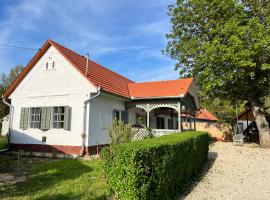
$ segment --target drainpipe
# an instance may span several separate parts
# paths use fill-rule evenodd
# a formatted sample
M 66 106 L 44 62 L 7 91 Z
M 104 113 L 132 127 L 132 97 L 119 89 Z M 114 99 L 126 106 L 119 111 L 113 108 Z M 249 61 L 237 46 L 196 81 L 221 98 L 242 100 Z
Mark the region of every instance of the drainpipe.
M 81 136 L 82 138 L 81 154 L 80 156 L 84 156 L 85 154 L 85 148 L 84 139 L 86 136 L 86 121 L 87 117 L 86 112 L 87 108 L 87 104 L 91 102 L 90 101 L 94 99 L 100 95 L 101 91 L 101 87 L 99 86 L 97 94 L 96 94 L 85 101 L 84 100 L 83 115 L 83 128 Z
M 3 152 L 9 151 L 10 149 L 10 134 L 11 124 L 12 118 L 11 120 L 13 110 L 13 106 L 9 103 L 7 102 L 3 96 L 2 94 L 2 100 L 5 105 L 9 106 L 9 120 L 8 135 L 7 133 L 8 139 L 8 147 L 6 149 L 0 150 L 0 153 Z

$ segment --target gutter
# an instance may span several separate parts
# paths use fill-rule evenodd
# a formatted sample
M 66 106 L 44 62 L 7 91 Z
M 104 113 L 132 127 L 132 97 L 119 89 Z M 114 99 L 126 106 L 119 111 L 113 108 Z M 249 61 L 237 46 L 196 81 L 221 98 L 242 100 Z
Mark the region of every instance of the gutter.
M 132 97 L 131 95 L 130 100 L 138 100 L 153 99 L 174 99 L 181 98 L 185 97 L 185 94 L 182 94 L 178 96 L 173 96 L 159 97 L 145 97 L 141 98 L 141 97 L 136 98 L 138 97 Z
M 81 136 L 82 138 L 81 154 L 80 156 L 84 156 L 85 154 L 85 148 L 84 139 L 86 136 L 86 121 L 87 117 L 86 112 L 87 108 L 87 104 L 90 103 L 90 102 L 101 94 L 101 87 L 99 86 L 97 93 L 98 94 L 96 94 L 85 101 L 84 100 L 83 115 L 83 128 Z
M 0 150 L 0 153 L 9 151 L 10 149 L 10 136 L 11 124 L 12 118 L 13 106 L 5 100 L 4 96 L 2 94 L 2 100 L 5 105 L 9 106 L 9 120 L 8 135 L 7 133 L 8 139 L 8 147 L 5 149 Z

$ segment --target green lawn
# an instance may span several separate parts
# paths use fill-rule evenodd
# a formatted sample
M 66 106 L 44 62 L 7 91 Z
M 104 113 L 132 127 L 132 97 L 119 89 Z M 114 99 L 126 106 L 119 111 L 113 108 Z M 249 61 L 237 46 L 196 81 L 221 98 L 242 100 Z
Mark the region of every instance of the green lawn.
M 102 167 L 102 161 L 98 160 L 87 161 L 79 160 L 57 160 L 55 161 L 47 160 L 47 162 L 42 161 L 41 163 L 35 164 L 31 170 L 30 169 L 27 182 L 14 185 L 0 185 L 0 199 L 39 199 L 37 200 L 48 199 L 105 199 L 105 180 L 103 176 Z M 0 159 L 1 162 L 1 156 Z
M 8 141 L 7 137 L 3 136 L 0 136 L 0 150 L 6 148 L 8 143 Z

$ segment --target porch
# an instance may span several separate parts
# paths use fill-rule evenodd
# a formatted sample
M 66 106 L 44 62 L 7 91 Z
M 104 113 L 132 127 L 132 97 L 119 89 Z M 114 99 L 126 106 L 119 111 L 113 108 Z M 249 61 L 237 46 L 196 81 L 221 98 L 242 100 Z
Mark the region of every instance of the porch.
M 185 131 L 196 130 L 196 113 L 197 107 L 193 96 L 189 95 L 184 96 L 186 97 L 151 99 L 135 99 L 130 101 L 126 103 L 126 111 L 128 111 L 128 121 L 133 127 L 138 129 L 138 138 L 142 138 L 149 133 L 149 128 L 152 132 L 152 135 L 156 137 L 173 133 Z

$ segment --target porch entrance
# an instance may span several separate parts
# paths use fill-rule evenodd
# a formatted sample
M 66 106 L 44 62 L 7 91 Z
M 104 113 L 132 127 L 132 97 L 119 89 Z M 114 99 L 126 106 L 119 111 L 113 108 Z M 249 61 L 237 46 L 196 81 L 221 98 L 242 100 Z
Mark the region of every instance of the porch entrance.
M 128 110 L 129 116 L 129 121 L 133 126 L 143 130 L 143 129 L 152 128 L 153 134 L 157 136 L 167 134 L 174 132 L 179 132 L 189 130 L 196 130 L 196 106 L 193 97 L 187 96 L 183 98 L 167 99 L 159 99 L 137 100 L 133 100 L 126 103 L 126 110 Z

